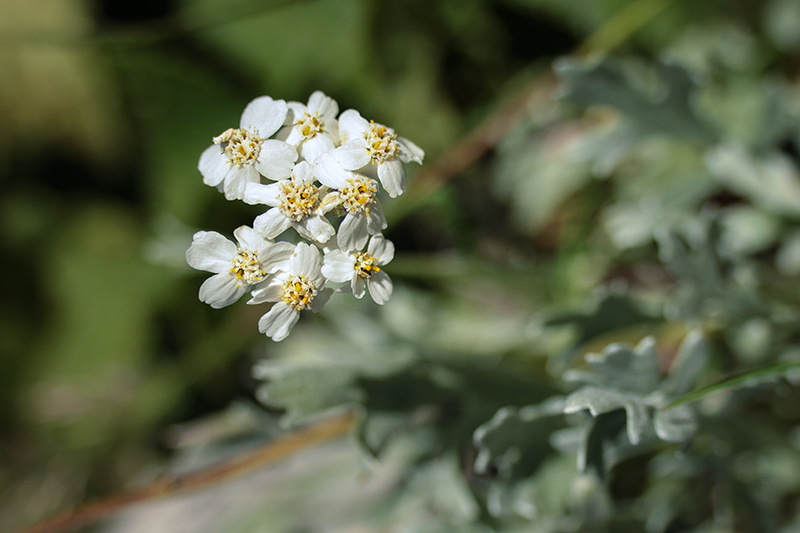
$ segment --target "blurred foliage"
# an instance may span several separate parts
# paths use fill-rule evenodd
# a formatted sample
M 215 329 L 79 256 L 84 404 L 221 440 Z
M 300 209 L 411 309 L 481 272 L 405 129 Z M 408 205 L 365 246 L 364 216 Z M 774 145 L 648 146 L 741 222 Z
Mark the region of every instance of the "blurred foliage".
M 4 259 L 0 320 L 0 530 L 12 530 L 167 472 L 206 465 L 260 445 L 338 409 L 355 409 L 359 419 L 352 447 L 322 447 L 310 470 L 275 474 L 271 487 L 225 499 L 227 523 L 193 520 L 192 531 L 615 531 L 796 531 L 800 526 L 800 396 L 796 363 L 800 358 L 800 8 L 795 0 L 462 0 L 383 2 L 376 0 L 189 0 L 133 3 L 42 0 L 33 8 L 21 0 L 0 2 L 0 167 L 0 246 Z M 191 272 L 182 257 L 196 228 L 223 230 L 252 222 L 258 208 L 225 201 L 201 181 L 196 162 L 211 138 L 235 123 L 244 104 L 259 94 L 303 102 L 315 88 L 395 129 L 427 150 L 426 166 L 410 180 L 409 203 L 387 214 L 398 255 L 387 269 L 397 285 L 387 306 L 333 299 L 321 315 L 304 317 L 291 337 L 277 345 L 257 333 L 255 325 L 263 310 L 240 304 L 212 311 L 196 299 L 203 274 Z M 502 115 L 525 90 L 538 94 L 511 109 L 512 119 L 486 134 L 480 155 L 458 152 L 459 144 L 488 117 Z M 174 522 L 147 521 L 145 509 L 100 526 L 109 531 L 173 531 Z M 437 181 L 436 164 L 462 164 L 453 155 L 471 158 L 457 174 Z

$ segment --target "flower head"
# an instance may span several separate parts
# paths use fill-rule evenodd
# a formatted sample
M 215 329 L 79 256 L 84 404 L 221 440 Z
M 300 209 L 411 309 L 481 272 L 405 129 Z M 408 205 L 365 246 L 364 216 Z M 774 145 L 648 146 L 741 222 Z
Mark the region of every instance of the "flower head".
M 407 139 L 400 137 L 391 129 L 383 125 L 365 120 L 357 111 L 351 109 L 342 113 L 339 119 L 340 137 L 343 145 L 335 150 L 336 159 L 344 169 L 354 171 L 363 170 L 371 167 L 390 197 L 395 197 L 405 192 L 406 176 L 403 164 L 413 161 L 421 164 L 424 157 L 424 151 Z
M 325 255 L 321 273 L 331 281 L 343 283 L 349 281 L 355 298 L 362 298 L 366 288 L 375 302 L 382 305 L 388 300 L 392 293 L 393 287 L 390 277 L 380 268 L 392 260 L 394 255 L 394 245 L 380 234 L 373 236 L 370 240 L 366 251 L 349 251 L 340 249 L 328 251 Z
M 332 150 L 339 144 L 338 123 L 336 117 L 339 108 L 337 102 L 320 91 L 315 91 L 310 97 L 307 105 L 297 102 L 289 102 L 288 106 L 291 111 L 292 124 L 286 138 L 286 142 L 296 147 L 302 158 L 311 163 L 321 154 Z
M 290 178 L 267 185 L 253 183 L 246 186 L 244 197 L 244 202 L 252 204 L 263 204 L 273 207 L 255 219 L 253 228 L 267 238 L 274 238 L 289 227 L 294 227 L 303 238 L 324 243 L 335 234 L 335 230 L 325 217 L 321 205 L 321 190 L 316 185 L 311 166 L 303 160 L 294 169 Z
M 290 174 L 298 155 L 294 147 L 282 141 L 270 138 L 283 124 L 288 114 L 288 105 L 282 100 L 274 100 L 266 95 L 252 101 L 245 109 L 242 115 L 239 128 L 230 128 L 212 139 L 214 143 L 202 153 L 198 166 L 206 184 L 220 188 L 228 200 L 242 199 L 246 183 L 258 183 L 261 175 L 274 180 L 287 178 Z
M 291 256 L 271 278 L 267 285 L 254 291 L 248 304 L 256 304 L 266 302 L 276 302 L 272 307 L 259 321 L 259 330 L 275 341 L 283 340 L 290 332 L 299 319 L 299 312 L 308 309 L 317 312 L 323 307 L 332 293 L 332 289 L 325 289 L 326 278 L 322 275 L 320 252 L 315 246 L 299 242 L 295 247 Z
M 376 181 L 354 172 L 342 169 L 331 153 L 327 153 L 320 156 L 314 164 L 314 170 L 320 182 L 334 190 L 323 197 L 322 208 L 326 212 L 341 205 L 346 214 L 338 229 L 338 241 L 341 248 L 350 250 L 361 249 L 365 246 L 369 235 L 376 235 L 386 228 L 387 222 L 377 198 L 378 185 Z
M 186 252 L 187 263 L 193 268 L 216 273 L 200 286 L 199 299 L 215 308 L 222 308 L 235 302 L 251 287 L 262 282 L 284 262 L 288 260 L 294 248 L 290 243 L 274 243 L 263 238 L 250 227 L 242 226 L 233 231 L 238 244 L 234 243 L 218 233 L 202 231 L 195 233 L 192 244 Z
M 248 290 L 253 292 L 248 304 L 274 303 L 259 321 L 259 330 L 277 342 L 285 338 L 299 320 L 299 312 L 309 309 L 317 313 L 324 305 L 334 290 L 325 287 L 328 280 L 346 284 L 358 299 L 368 291 L 376 303 L 383 305 L 393 293 L 392 281 L 381 268 L 393 259 L 394 245 L 380 234 L 388 226 L 378 196 L 381 184 L 391 198 L 403 193 L 407 184 L 403 163 L 423 161 L 424 151 L 386 126 L 365 120 L 357 111 L 350 109 L 338 116 L 338 102 L 316 90 L 306 103 L 275 100 L 267 96 L 256 98 L 245 107 L 238 128 L 230 128 L 213 138 L 213 144 L 202 153 L 198 165 L 205 183 L 222 191 L 227 199 L 269 206 L 253 223 L 253 227 L 239 227 L 235 232 L 236 244 L 215 232 L 197 232 L 185 258 L 192 267 L 214 273 L 200 288 L 200 299 L 214 307 L 224 307 L 236 301 Z M 273 239 L 291 227 L 309 244 L 273 243 Z M 261 182 L 264 177 L 273 183 Z

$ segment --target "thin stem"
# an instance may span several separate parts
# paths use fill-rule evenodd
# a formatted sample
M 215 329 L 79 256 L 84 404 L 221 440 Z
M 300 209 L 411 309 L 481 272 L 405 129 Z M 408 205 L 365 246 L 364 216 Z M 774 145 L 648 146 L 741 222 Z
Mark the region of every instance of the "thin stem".
M 679 398 L 663 408 L 665 410 L 684 404 L 696 401 L 714 393 L 753 384 L 779 376 L 790 370 L 800 367 L 800 360 L 781 362 L 748 371 L 744 373 L 724 379 L 689 393 Z
M 594 53 L 607 54 L 625 42 L 644 26 L 652 20 L 671 4 L 673 0 L 639 0 L 628 4 L 590 35 L 576 51 L 576 55 L 586 55 Z
M 235 457 L 228 461 L 209 468 L 181 475 L 165 476 L 138 490 L 97 501 L 59 515 L 23 530 L 19 533 L 55 533 L 93 523 L 121 509 L 134 504 L 204 488 L 254 470 L 291 455 L 305 448 L 343 436 L 350 432 L 354 426 L 355 416 L 350 413 L 333 418 L 328 419 L 275 439 L 255 450 Z
M 425 166 L 414 178 L 406 194 L 396 199 L 390 215 L 392 222 L 401 219 L 422 206 L 426 200 L 441 189 L 450 181 L 464 172 L 488 153 L 520 122 L 535 108 L 552 104 L 550 95 L 557 84 L 553 73 L 549 71 L 529 84 L 498 110 L 490 115 L 467 135 L 438 157 L 433 164 Z

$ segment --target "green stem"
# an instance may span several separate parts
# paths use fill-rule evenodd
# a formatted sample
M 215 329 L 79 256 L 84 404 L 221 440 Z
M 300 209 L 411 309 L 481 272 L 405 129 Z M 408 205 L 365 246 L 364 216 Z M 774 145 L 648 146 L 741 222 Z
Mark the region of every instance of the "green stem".
M 791 361 L 785 361 L 765 366 L 734 376 L 727 378 L 689 393 L 675 400 L 662 409 L 665 410 L 684 404 L 699 400 L 711 394 L 727 390 L 741 386 L 745 384 L 752 384 L 778 376 L 794 368 L 800 367 L 800 360 L 795 360 Z
M 638 0 L 627 5 L 601 26 L 585 40 L 577 51 L 577 55 L 586 55 L 590 53 L 596 53 L 607 54 L 627 40 L 671 4 L 673 0 Z

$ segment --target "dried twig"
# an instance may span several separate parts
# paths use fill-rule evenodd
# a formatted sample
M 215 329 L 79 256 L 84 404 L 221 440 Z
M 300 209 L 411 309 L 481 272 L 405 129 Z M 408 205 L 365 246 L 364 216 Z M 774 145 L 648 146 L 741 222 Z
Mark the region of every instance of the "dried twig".
M 528 84 L 499 109 L 490 115 L 467 135 L 439 156 L 433 164 L 427 164 L 420 170 L 412 181 L 406 194 L 396 199 L 392 214 L 393 219 L 400 219 L 411 213 L 450 181 L 464 172 L 485 156 L 527 115 L 534 109 L 551 103 L 551 94 L 556 86 L 556 79 L 552 71 L 547 70 Z
M 251 452 L 242 454 L 218 465 L 182 475 L 165 476 L 142 488 L 123 494 L 94 502 L 59 515 L 21 531 L 20 533 L 54 533 L 69 530 L 95 522 L 130 505 L 207 487 L 222 481 L 227 480 L 288 456 L 312 445 L 331 440 L 349 433 L 354 426 L 355 416 L 350 413 L 319 422 L 300 430 L 277 438 Z

